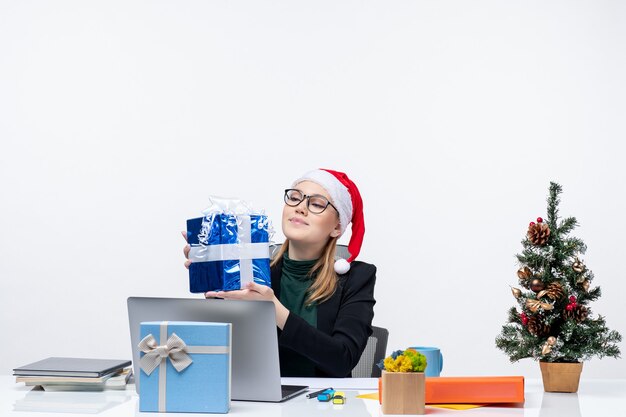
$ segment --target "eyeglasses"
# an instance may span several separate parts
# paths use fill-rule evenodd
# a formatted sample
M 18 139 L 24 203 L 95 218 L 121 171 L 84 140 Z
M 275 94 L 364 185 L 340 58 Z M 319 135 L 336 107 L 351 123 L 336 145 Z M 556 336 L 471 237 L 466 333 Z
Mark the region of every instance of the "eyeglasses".
M 338 212 L 336 208 L 326 197 L 319 195 L 306 196 L 302 191 L 295 189 L 286 189 L 285 191 L 284 200 L 286 204 L 292 207 L 298 206 L 303 200 L 307 199 L 307 208 L 311 213 L 320 214 L 325 211 L 328 206 L 333 207 Z

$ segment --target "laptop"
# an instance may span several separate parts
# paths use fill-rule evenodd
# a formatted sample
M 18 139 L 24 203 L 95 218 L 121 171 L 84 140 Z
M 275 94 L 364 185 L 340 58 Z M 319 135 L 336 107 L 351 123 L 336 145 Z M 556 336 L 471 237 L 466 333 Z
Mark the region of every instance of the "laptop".
M 139 367 L 140 353 L 138 346 L 140 339 L 140 323 L 144 321 L 195 321 L 232 323 L 231 400 L 280 402 L 296 396 L 307 391 L 308 386 L 298 385 L 281 385 L 278 345 L 274 304 L 268 301 L 253 301 L 209 299 L 130 297 L 127 300 L 136 389 L 139 393 L 139 376 L 141 371 Z

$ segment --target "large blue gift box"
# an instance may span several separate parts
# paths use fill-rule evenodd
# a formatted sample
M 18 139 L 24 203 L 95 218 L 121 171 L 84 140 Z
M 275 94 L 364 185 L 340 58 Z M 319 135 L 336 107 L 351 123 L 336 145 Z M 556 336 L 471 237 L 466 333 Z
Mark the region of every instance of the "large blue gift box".
M 160 322 L 142 322 L 140 332 L 142 339 L 138 347 L 141 351 L 139 388 L 140 402 L 139 409 L 143 412 L 186 412 L 209 413 L 228 413 L 230 408 L 231 338 L 231 323 L 158 321 Z
M 225 291 L 241 289 L 246 283 L 251 281 L 271 287 L 269 247 L 269 225 L 267 216 L 254 214 L 250 215 L 217 214 L 213 213 L 204 217 L 187 220 L 187 232 L 188 242 L 191 247 L 189 258 L 192 262 L 189 269 L 190 291 L 194 293 L 210 291 Z

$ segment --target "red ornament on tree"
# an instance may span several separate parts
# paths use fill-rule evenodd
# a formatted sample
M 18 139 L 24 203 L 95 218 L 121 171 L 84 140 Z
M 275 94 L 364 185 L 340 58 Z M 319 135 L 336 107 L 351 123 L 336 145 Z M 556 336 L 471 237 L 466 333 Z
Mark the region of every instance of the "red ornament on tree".
M 542 223 L 543 221 L 544 220 L 540 217 L 539 217 L 536 219 L 538 223 Z
M 575 303 L 576 301 L 576 297 L 572 295 L 572 296 L 569 297 L 570 304 L 571 303 Z
M 529 226 L 531 226 L 535 225 L 535 222 L 531 222 L 530 221 Z
M 573 304 L 569 304 L 566 306 L 566 310 L 568 311 L 572 311 L 574 309 L 574 305 Z
M 523 311 L 520 315 L 521 320 L 523 325 L 526 326 L 528 322 L 528 318 L 526 314 Z

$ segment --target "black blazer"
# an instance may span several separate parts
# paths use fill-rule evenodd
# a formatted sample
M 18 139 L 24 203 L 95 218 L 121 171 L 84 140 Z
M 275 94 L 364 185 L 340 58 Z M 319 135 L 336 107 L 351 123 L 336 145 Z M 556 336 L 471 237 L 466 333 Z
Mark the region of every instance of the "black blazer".
M 317 306 L 317 329 L 295 314 L 290 314 L 282 331 L 279 330 L 279 355 L 282 363 L 286 360 L 294 360 L 293 352 L 286 354 L 290 350 L 299 353 L 298 360 L 310 361 L 314 367 L 314 375 L 281 375 L 286 376 L 349 377 L 352 370 L 358 362 L 372 332 L 373 309 L 375 302 L 374 293 L 376 266 L 358 261 L 352 261 L 350 270 L 345 274 L 338 275 L 338 288 L 331 298 Z M 280 281 L 282 273 L 282 259 L 271 270 L 272 287 L 276 297 L 280 299 Z

